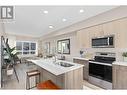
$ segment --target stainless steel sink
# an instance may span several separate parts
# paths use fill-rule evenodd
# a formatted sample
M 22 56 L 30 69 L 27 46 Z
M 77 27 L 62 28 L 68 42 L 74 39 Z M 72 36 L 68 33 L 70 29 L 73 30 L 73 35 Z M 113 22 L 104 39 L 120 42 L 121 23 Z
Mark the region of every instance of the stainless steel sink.
M 62 62 L 56 62 L 55 65 L 57 65 L 65 67 L 70 67 L 75 65 L 73 65 L 68 63 Z

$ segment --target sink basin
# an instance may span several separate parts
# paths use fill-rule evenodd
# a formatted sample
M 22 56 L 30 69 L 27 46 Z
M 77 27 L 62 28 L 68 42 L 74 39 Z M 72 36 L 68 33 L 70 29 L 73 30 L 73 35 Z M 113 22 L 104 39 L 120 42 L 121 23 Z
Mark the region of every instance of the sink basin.
M 64 67 L 70 67 L 75 65 L 73 65 L 68 63 L 62 62 L 56 62 L 55 65 L 58 65 Z

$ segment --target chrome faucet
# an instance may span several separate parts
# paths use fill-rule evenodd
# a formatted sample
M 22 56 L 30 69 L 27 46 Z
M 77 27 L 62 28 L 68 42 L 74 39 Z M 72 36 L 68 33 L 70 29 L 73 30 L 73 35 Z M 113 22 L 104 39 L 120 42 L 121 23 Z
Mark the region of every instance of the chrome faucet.
M 53 63 L 56 63 L 57 58 L 55 54 L 54 57 Z

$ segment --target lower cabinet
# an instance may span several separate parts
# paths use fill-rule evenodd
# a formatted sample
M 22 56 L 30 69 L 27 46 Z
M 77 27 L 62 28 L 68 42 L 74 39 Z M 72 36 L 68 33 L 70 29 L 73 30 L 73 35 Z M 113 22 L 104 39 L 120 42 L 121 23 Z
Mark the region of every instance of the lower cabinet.
M 41 82 L 43 82 L 47 80 L 51 80 L 53 82 L 62 89 L 83 89 L 83 67 L 82 67 L 78 69 L 73 70 L 60 75 L 57 75 L 57 76 L 38 66 L 39 67 L 37 67 L 41 74 Z
M 127 89 L 127 66 L 125 66 L 117 65 L 113 64 L 113 89 Z
M 78 59 L 74 58 L 73 61 L 75 63 L 81 64 L 84 65 L 83 70 L 83 78 L 84 80 L 88 80 L 89 76 L 89 70 L 88 72 L 89 68 L 89 61 L 87 60 Z

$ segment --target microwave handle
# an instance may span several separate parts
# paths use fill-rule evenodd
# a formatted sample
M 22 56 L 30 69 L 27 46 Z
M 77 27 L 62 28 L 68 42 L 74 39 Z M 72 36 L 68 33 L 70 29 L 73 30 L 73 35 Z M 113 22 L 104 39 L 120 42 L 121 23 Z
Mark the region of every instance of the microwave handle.
M 109 41 L 110 39 L 108 36 L 108 47 L 110 45 Z

